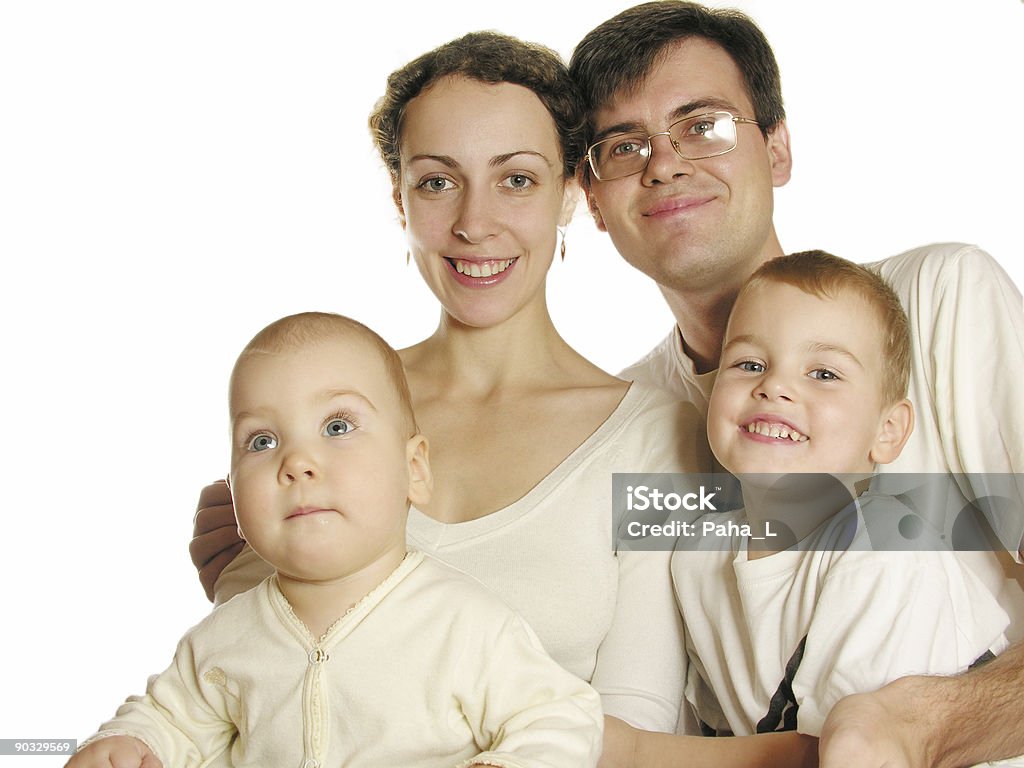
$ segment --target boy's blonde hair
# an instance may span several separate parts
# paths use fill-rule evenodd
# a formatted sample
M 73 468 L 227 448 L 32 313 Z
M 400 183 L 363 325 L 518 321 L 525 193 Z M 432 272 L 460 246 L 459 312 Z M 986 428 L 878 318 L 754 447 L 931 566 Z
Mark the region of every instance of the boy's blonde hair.
M 747 292 L 766 282 L 782 283 L 795 287 L 811 295 L 822 298 L 837 299 L 844 291 L 851 291 L 862 297 L 875 309 L 883 331 L 882 357 L 887 375 L 881 387 L 886 405 L 895 403 L 907 396 L 910 367 L 911 345 L 908 318 L 896 294 L 881 276 L 863 266 L 820 250 L 813 250 L 781 256 L 764 263 L 750 278 L 741 290 L 737 300 Z
M 256 334 L 239 355 L 232 377 L 232 382 L 240 365 L 247 357 L 262 353 L 277 353 L 324 341 L 342 335 L 352 335 L 367 341 L 375 348 L 384 364 L 386 374 L 397 395 L 402 412 L 402 418 L 410 437 L 418 432 L 412 405 L 412 401 L 403 365 L 396 351 L 373 330 L 355 320 L 338 314 L 322 312 L 305 312 L 284 317 L 272 323 Z

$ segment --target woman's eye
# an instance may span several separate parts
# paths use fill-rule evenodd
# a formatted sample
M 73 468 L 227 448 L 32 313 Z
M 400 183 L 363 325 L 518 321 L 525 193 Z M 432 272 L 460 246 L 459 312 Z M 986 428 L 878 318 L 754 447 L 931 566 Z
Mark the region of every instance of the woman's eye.
M 756 373 L 762 373 L 766 370 L 764 364 L 757 361 L 743 361 L 736 365 L 741 370 L 745 372 Z
M 247 450 L 254 452 L 260 452 L 276 448 L 278 443 L 276 438 L 268 434 L 258 434 L 248 440 Z
M 524 174 L 512 174 L 504 180 L 503 185 L 515 189 L 526 189 L 532 186 L 535 182 L 528 176 Z
M 328 437 L 342 436 L 351 432 L 355 428 L 349 421 L 340 418 L 336 418 L 329 421 L 324 427 L 323 434 Z
M 835 381 L 839 380 L 839 376 L 835 372 L 828 369 L 822 369 L 816 369 L 810 372 L 811 378 L 824 381 Z
M 420 187 L 432 192 L 442 192 L 454 187 L 454 184 L 450 180 L 443 177 L 434 177 L 427 179 L 420 184 Z

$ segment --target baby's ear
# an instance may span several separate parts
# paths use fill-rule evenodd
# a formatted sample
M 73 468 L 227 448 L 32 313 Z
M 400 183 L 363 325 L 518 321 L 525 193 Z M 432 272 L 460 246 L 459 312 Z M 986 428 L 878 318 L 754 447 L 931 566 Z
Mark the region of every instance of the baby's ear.
M 417 434 L 407 440 L 406 455 L 409 471 L 408 500 L 417 507 L 425 506 L 430 500 L 433 484 L 432 474 L 429 463 L 428 452 L 429 447 L 427 439 L 422 434 Z
M 241 527 L 237 525 L 237 513 L 236 515 L 236 528 L 239 538 L 245 541 L 246 539 Z M 230 492 L 232 484 L 230 473 L 226 476 L 225 480 Z M 233 496 L 232 498 L 232 504 L 234 503 Z
M 878 435 L 869 455 L 871 460 L 877 464 L 886 464 L 895 460 L 900 454 L 913 429 L 914 421 L 914 414 L 911 402 L 906 398 L 887 408 L 881 420 Z

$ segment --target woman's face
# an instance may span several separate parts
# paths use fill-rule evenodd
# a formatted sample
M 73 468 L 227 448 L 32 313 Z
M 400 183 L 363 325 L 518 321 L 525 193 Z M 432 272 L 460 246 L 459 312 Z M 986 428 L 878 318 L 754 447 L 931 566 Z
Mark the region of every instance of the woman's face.
M 561 148 L 553 119 L 531 90 L 510 83 L 488 84 L 461 77 L 441 79 L 406 105 L 400 142 L 401 168 L 397 190 L 410 249 L 424 278 L 448 314 L 458 322 L 475 327 L 493 326 L 529 308 L 545 310 L 544 284 L 557 239 L 556 227 L 567 220 L 576 199 L 576 184 L 563 180 Z

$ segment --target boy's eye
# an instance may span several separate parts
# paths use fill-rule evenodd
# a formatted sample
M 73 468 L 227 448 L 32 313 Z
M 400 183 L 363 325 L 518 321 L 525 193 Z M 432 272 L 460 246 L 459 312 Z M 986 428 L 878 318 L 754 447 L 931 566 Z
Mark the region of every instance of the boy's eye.
M 761 373 L 765 371 L 765 367 L 763 363 L 756 361 L 742 361 L 736 366 L 743 371 L 753 373 Z
M 277 439 L 271 435 L 267 434 L 257 434 L 248 441 L 247 450 L 254 452 L 259 452 L 269 450 L 277 447 Z
M 323 434 L 328 437 L 342 436 L 352 431 L 354 427 L 349 421 L 339 418 L 329 420 L 323 429 Z
M 833 371 L 823 368 L 821 369 L 816 369 L 810 372 L 811 378 L 824 381 L 835 381 L 839 380 L 839 376 Z

